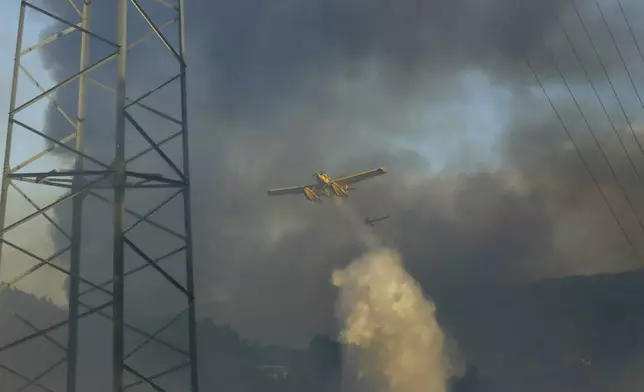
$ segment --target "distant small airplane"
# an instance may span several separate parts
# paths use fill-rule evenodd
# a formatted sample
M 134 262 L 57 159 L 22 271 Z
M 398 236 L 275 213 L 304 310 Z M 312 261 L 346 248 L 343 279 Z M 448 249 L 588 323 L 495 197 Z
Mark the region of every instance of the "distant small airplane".
M 373 227 L 375 227 L 375 223 L 382 220 L 386 219 L 390 217 L 391 216 L 387 215 L 385 216 L 373 219 L 369 219 L 368 217 L 365 218 L 364 223 Z
M 320 196 L 326 196 L 330 197 L 334 195 L 338 197 L 346 198 L 350 189 L 349 185 L 361 181 L 380 175 L 388 172 L 383 168 L 376 169 L 340 178 L 334 180 L 330 176 L 323 172 L 317 172 L 314 176 L 318 182 L 315 184 L 269 190 L 268 195 L 298 194 L 303 193 L 308 200 L 314 202 L 320 202 Z

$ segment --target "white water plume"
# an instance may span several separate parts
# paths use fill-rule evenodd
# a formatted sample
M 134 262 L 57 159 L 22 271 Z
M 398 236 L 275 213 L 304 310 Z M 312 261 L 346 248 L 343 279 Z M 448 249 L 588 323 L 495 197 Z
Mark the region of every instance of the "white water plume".
M 333 273 L 332 283 L 340 288 L 337 309 L 337 316 L 342 325 L 341 340 L 347 345 L 346 360 L 356 367 L 360 385 L 369 384 L 367 389 L 385 392 L 445 392 L 447 379 L 455 374 L 455 368 L 451 365 L 447 355 L 446 339 L 435 317 L 435 304 L 425 298 L 419 285 L 404 269 L 400 255 L 394 250 L 386 248 L 373 250 L 354 261 L 346 268 Z M 356 390 L 356 385 L 351 385 L 351 391 Z

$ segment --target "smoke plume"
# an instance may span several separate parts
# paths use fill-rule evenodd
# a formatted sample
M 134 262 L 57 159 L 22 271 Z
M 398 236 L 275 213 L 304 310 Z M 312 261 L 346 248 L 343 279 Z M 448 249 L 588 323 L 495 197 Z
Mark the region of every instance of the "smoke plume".
M 549 89 L 562 88 L 540 38 L 544 36 L 569 82 L 587 83 L 560 30 L 564 25 L 595 82 L 606 84 L 574 12 L 561 0 L 527 2 L 446 0 L 273 2 L 196 0 L 185 3 L 189 54 L 188 79 L 197 295 L 202 305 L 201 314 L 233 325 L 245 335 L 287 344 L 305 344 L 315 331 L 333 332 L 333 294 L 326 282 L 336 265 L 328 260 L 350 260 L 361 252 L 328 208 L 311 208 L 301 197 L 265 198 L 268 188 L 308 183 L 314 171 L 325 170 L 335 177 L 384 165 L 392 174 L 360 185 L 348 200 L 361 216 L 390 213 L 393 218 L 379 228 L 384 238 L 404 255 L 410 273 L 438 299 L 438 291 L 452 299 L 463 286 L 522 282 L 545 276 L 621 271 L 635 266 L 617 226 L 612 221 L 542 94 L 535 95 L 536 84 L 524 60 L 529 56 Z M 85 213 L 84 277 L 110 275 L 110 224 L 109 210 L 97 202 Z M 114 97 L 97 88 L 89 89 L 86 140 L 88 154 L 111 161 Z M 128 95 L 139 97 L 171 76 L 172 61 L 158 61 L 151 73 L 148 59 L 169 55 L 160 42 L 139 46 L 128 58 Z M 555 100 L 605 188 L 616 188 L 605 172 L 573 105 L 560 93 Z M 77 71 L 78 36 L 71 36 L 45 49 L 44 59 L 58 81 Z M 94 1 L 94 31 L 108 38 L 115 37 L 113 3 Z M 144 301 L 142 314 L 158 310 L 146 304 L 160 302 L 147 274 L 130 284 Z M 594 3 L 576 2 L 589 30 L 608 36 Z M 134 117 L 160 139 L 175 131 L 141 111 Z M 45 132 L 56 140 L 66 135 L 64 119 L 51 107 Z M 612 2 L 604 8 L 616 35 L 626 41 L 628 29 L 618 23 L 621 12 Z M 139 226 L 137 242 L 154 250 L 162 243 L 157 232 Z M 143 213 L 151 208 L 148 193 L 128 193 L 128 205 Z M 172 90 L 147 104 L 173 113 L 177 93 Z M 619 56 L 609 55 L 612 43 L 595 40 L 610 70 L 619 68 Z M 66 4 L 46 2 L 47 8 L 74 21 L 74 11 Z M 147 12 L 159 25 L 167 18 L 156 2 L 147 1 Z M 641 4 L 624 4 L 638 35 Z M 65 107 L 75 108 L 75 92 L 60 91 L 55 99 Z M 165 172 L 164 162 L 145 161 L 132 168 Z M 70 215 L 63 205 L 55 210 L 61 226 L 68 227 Z M 127 143 L 133 154 L 149 146 L 135 138 Z M 620 174 L 629 175 L 623 157 L 613 155 Z M 179 204 L 162 219 L 175 222 L 180 214 Z M 585 110 L 601 113 L 588 98 L 581 102 Z M 114 76 L 107 71 L 93 76 L 106 83 Z M 180 155 L 177 146 L 163 146 L 170 156 Z M 592 124 L 609 131 L 599 118 Z M 132 41 L 146 32 L 131 31 Z M 580 248 L 589 253 L 587 258 L 577 256 Z M 97 43 L 92 51 L 98 58 L 101 49 Z M 593 93 L 576 89 L 580 97 Z M 615 191 L 614 204 L 623 202 Z M 638 227 L 628 224 L 629 234 Z M 619 209 L 626 221 L 628 211 Z
M 360 217 L 389 214 L 393 217 L 375 228 L 385 245 L 399 250 L 407 269 L 444 312 L 454 308 L 452 321 L 441 321 L 447 331 L 455 334 L 465 354 L 480 353 L 478 364 L 495 362 L 483 358 L 511 348 L 532 360 L 535 348 L 511 343 L 543 334 L 538 323 L 525 323 L 520 332 L 510 327 L 497 307 L 471 307 L 490 323 L 488 331 L 507 331 L 493 346 L 475 323 L 468 322 L 459 304 L 475 297 L 473 286 L 486 293 L 545 277 L 614 272 L 640 267 L 525 62 L 528 57 L 631 239 L 642 249 L 641 231 L 554 66 L 556 62 L 640 213 L 644 193 L 571 47 L 577 52 L 639 169 L 644 162 L 632 138 L 622 131 L 627 122 L 643 122 L 644 109 L 635 95 L 595 1 L 575 1 L 578 14 L 569 1 L 457 0 L 312 0 L 306 1 L 186 0 L 189 109 L 196 285 L 200 316 L 233 325 L 243 336 L 290 345 L 306 345 L 313 333 L 335 333 L 334 305 L 336 292 L 327 279 L 341 261 L 352 260 L 364 252 L 353 231 L 329 205 L 311 206 L 300 196 L 266 199 L 266 189 L 308 183 L 314 171 L 325 170 L 335 177 L 379 166 L 389 169 L 390 175 L 361 184 L 348 200 Z M 88 198 L 84 224 L 83 277 L 100 280 L 111 273 L 111 216 L 109 207 Z M 128 57 L 128 96 L 139 97 L 175 74 L 175 67 L 164 46 L 157 42 L 139 45 Z M 87 93 L 86 151 L 109 163 L 113 152 L 114 96 L 94 86 Z M 132 312 L 143 318 L 165 312 L 169 302 L 153 271 L 127 281 Z M 616 0 L 599 0 L 602 11 L 638 86 L 644 75 L 641 57 Z M 79 36 L 71 34 L 45 47 L 43 59 L 58 83 L 78 71 Z M 95 1 L 92 31 L 109 39 L 116 37 L 114 1 Z M 146 251 L 162 253 L 166 235 L 139 225 L 136 240 Z M 639 43 L 644 33 L 642 1 L 621 1 Z M 53 106 L 48 109 L 45 132 L 57 141 L 71 130 Z M 177 130 L 144 113 L 132 114 L 158 140 Z M 43 7 L 74 22 L 78 17 L 67 2 L 41 1 Z M 152 194 L 128 193 L 127 204 L 141 213 L 149 211 Z M 176 89 L 146 103 L 174 115 Z M 168 16 L 158 2 L 140 0 L 151 18 L 160 26 Z M 73 89 L 56 92 L 56 101 L 73 115 L 77 96 Z M 145 161 L 132 168 L 164 173 L 164 162 Z M 71 225 L 67 204 L 54 209 L 62 228 Z M 91 77 L 111 86 L 114 70 L 111 65 Z M 168 204 L 168 214 L 155 219 L 176 222 L 182 207 Z M 149 146 L 139 139 L 127 141 L 132 154 Z M 531 387 L 548 391 L 548 377 L 541 377 Z M 609 86 L 613 83 L 629 118 L 625 117 Z M 107 53 L 97 42 L 92 45 L 94 60 Z M 53 236 L 58 250 L 67 244 L 64 238 Z M 165 151 L 174 158 L 181 150 L 170 145 Z M 536 358 L 536 367 L 545 367 L 553 361 Z M 148 32 L 131 30 L 132 42 Z M 598 63 L 594 45 L 606 66 Z M 57 25 L 45 35 L 64 29 Z
M 332 278 L 333 284 L 340 288 L 337 315 L 342 324 L 341 339 L 347 346 L 347 358 L 349 362 L 356 361 L 360 378 L 364 378 L 378 390 L 384 392 L 445 392 L 446 382 L 453 374 L 454 370 L 446 354 L 445 337 L 436 319 L 434 303 L 424 297 L 421 287 L 405 270 L 398 252 L 387 247 L 364 254 L 344 269 L 335 271 Z
M 346 224 L 325 206 L 311 206 L 301 197 L 266 198 L 266 189 L 308 183 L 314 171 L 325 170 L 335 177 L 379 166 L 389 169 L 390 175 L 360 184 L 347 201 L 362 217 L 389 214 L 393 217 L 375 228 L 387 245 L 401 251 L 408 271 L 442 308 L 469 296 L 469 287 L 495 288 L 545 277 L 623 271 L 638 267 L 621 234 L 526 64 L 527 56 L 540 76 L 630 236 L 636 241 L 641 233 L 545 50 L 551 51 L 634 200 L 643 200 L 639 185 L 563 33 L 565 28 L 619 128 L 626 123 L 570 1 L 376 0 L 259 1 L 193 0 L 186 2 L 189 107 L 192 168 L 196 286 L 200 315 L 230 324 L 245 336 L 288 345 L 305 345 L 316 332 L 334 333 L 334 291 L 327 279 L 340 261 L 351 260 L 363 253 Z M 633 93 L 594 1 L 575 1 L 632 122 L 644 119 L 644 112 Z M 89 201 L 85 216 L 83 276 L 89 279 L 111 273 L 111 218 L 109 207 Z M 87 152 L 108 162 L 113 152 L 114 96 L 93 86 L 88 92 Z M 149 59 L 167 59 L 167 51 L 160 42 L 140 46 L 128 56 L 128 95 L 137 98 L 162 82 L 173 61 L 156 61 L 152 71 Z M 57 82 L 78 71 L 78 36 L 70 35 L 45 48 L 43 57 Z M 616 1 L 600 2 L 636 80 L 641 81 L 644 69 Z M 151 283 L 152 271 L 127 283 L 141 303 L 131 308 L 139 315 L 163 312 L 161 288 Z M 95 1 L 93 31 L 110 39 L 115 38 L 114 3 Z M 45 131 L 51 138 L 60 139 L 70 131 L 53 106 L 48 112 Z M 139 225 L 137 243 L 153 252 L 166 242 L 157 231 Z M 621 0 L 637 37 L 642 37 L 642 2 Z M 175 130 L 137 111 L 134 117 L 160 140 Z M 143 214 L 151 208 L 149 194 L 128 193 L 128 205 Z M 73 21 L 78 16 L 66 2 L 42 2 L 48 9 Z M 152 1 L 141 1 L 158 26 L 166 20 L 163 7 Z M 172 113 L 176 90 L 147 104 Z M 73 113 L 76 102 L 74 91 L 59 91 L 55 100 Z M 64 206 L 55 208 L 60 226 L 69 227 L 70 215 Z M 164 173 L 164 163 L 146 161 L 143 169 Z M 163 221 L 176 221 L 181 205 L 171 206 Z M 148 145 L 134 139 L 127 144 L 134 154 Z M 106 84 L 114 75 L 107 71 L 93 76 Z M 131 31 L 133 42 L 147 31 Z M 53 237 L 59 248 L 65 245 L 64 238 Z M 637 155 L 635 143 L 627 139 L 627 146 Z M 101 48 L 96 43 L 91 50 L 98 58 Z M 167 146 L 169 156 L 179 149 Z

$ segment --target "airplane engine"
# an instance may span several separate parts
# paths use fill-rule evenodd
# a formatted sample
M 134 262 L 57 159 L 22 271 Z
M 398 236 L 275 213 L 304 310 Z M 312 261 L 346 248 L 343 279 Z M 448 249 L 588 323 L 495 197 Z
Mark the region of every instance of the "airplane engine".
M 311 189 L 307 187 L 305 187 L 304 190 L 305 197 L 310 201 L 315 202 L 319 202 L 320 200 L 316 193 Z
M 335 183 L 332 183 L 331 185 L 334 193 L 338 196 L 341 197 L 347 197 L 348 195 L 348 186 L 343 187 Z

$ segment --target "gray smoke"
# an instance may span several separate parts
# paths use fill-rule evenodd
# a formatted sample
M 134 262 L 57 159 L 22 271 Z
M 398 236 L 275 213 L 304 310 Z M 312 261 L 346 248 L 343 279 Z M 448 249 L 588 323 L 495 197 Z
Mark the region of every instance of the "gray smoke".
M 288 344 L 304 343 L 315 331 L 334 331 L 333 308 L 335 293 L 327 278 L 340 260 L 350 260 L 361 253 L 348 228 L 329 206 L 311 206 L 301 197 L 266 198 L 265 189 L 308 182 L 317 169 L 340 175 L 377 166 L 388 167 L 389 175 L 360 185 L 349 200 L 361 215 L 392 214 L 392 218 L 378 226 L 383 238 L 403 254 L 411 274 L 437 298 L 459 297 L 464 287 L 512 284 L 547 276 L 627 270 L 638 266 L 526 65 L 525 58 L 529 56 L 613 202 L 633 239 L 641 235 L 559 79 L 541 40 L 545 40 L 602 137 L 621 176 L 634 185 L 633 175 L 574 57 L 561 34 L 560 22 L 565 26 L 616 120 L 621 114 L 569 2 L 556 0 L 536 1 L 401 1 L 330 0 L 259 2 L 251 1 L 195 0 L 186 3 L 187 21 L 194 226 L 198 294 L 203 308 L 200 315 L 231 323 L 245 335 Z M 632 92 L 594 2 L 577 3 L 633 120 L 639 121 L 642 111 Z M 163 48 L 141 45 L 130 57 L 128 96 L 136 97 L 168 77 L 173 60 L 150 62 Z M 88 151 L 107 160 L 112 151 L 113 96 L 94 88 L 88 124 Z M 112 219 L 94 204 L 86 209 L 86 274 L 108 273 L 110 245 L 103 243 Z M 72 37 L 45 51 L 44 60 L 58 80 L 76 71 L 78 40 Z M 636 77 L 643 67 L 614 0 L 601 3 Z M 94 30 L 113 39 L 113 3 L 94 2 Z M 134 288 L 148 313 L 160 312 L 160 285 L 146 279 Z M 164 234 L 140 232 L 136 236 L 151 252 L 162 253 L 161 244 L 171 247 Z M 66 133 L 58 114 L 51 108 L 46 131 L 57 138 Z M 163 124 L 138 112 L 133 115 L 160 138 L 167 134 Z M 622 1 L 638 35 L 642 12 L 639 3 Z M 151 196 L 132 192 L 127 198 L 143 212 Z M 74 108 L 74 93 L 62 91 L 56 98 L 67 107 Z M 163 12 L 151 1 L 143 4 L 160 24 Z M 70 10 L 57 3 L 46 6 L 72 19 Z M 149 161 L 136 167 L 167 171 L 161 163 Z M 631 185 L 628 189 L 637 201 L 642 189 Z M 113 68 L 95 77 L 109 82 Z M 57 213 L 62 223 L 69 225 L 63 206 Z M 132 139 L 132 153 L 146 144 Z M 95 57 L 107 52 L 96 45 Z M 165 108 L 162 97 L 152 106 Z M 164 221 L 177 218 L 170 212 Z

